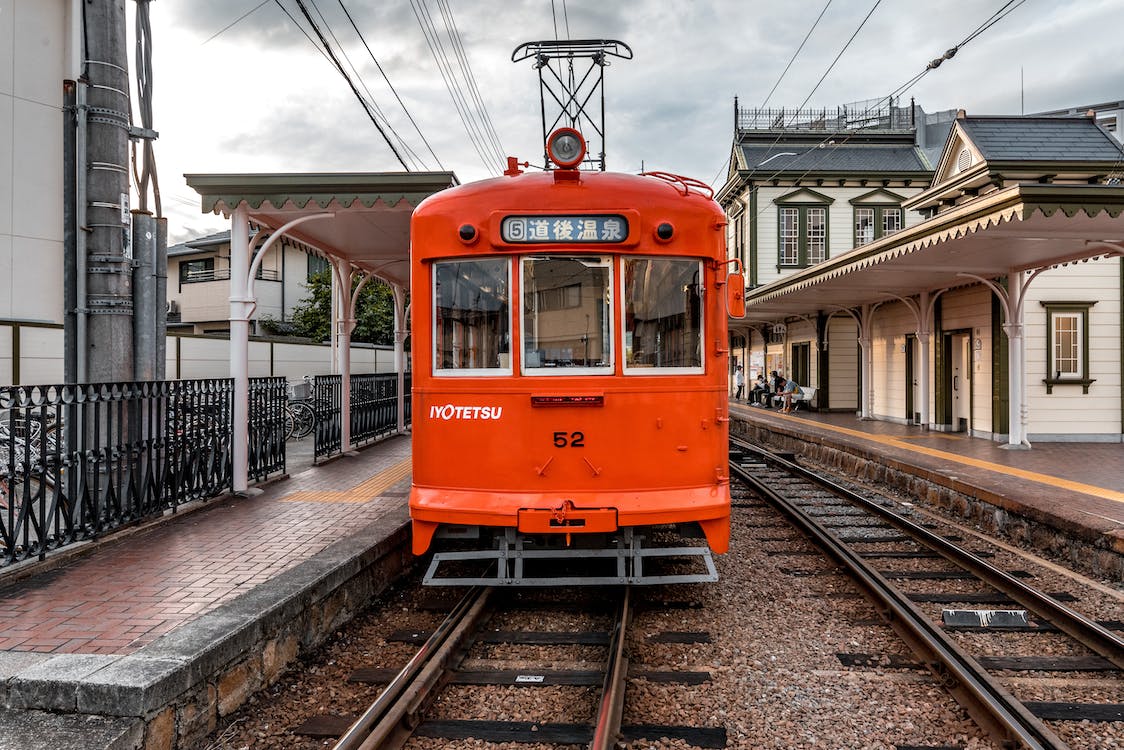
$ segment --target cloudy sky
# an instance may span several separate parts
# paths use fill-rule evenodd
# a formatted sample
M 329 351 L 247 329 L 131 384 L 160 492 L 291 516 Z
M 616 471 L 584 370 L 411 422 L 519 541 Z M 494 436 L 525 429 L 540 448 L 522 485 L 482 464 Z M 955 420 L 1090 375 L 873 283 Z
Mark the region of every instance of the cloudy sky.
M 622 40 L 633 49 L 633 60 L 618 60 L 606 70 L 606 152 L 610 170 L 664 170 L 715 183 L 730 152 L 735 95 L 744 108 L 762 104 L 826 4 L 827 11 L 767 104 L 794 108 L 810 96 L 807 107 L 830 107 L 886 95 L 925 69 L 927 63 L 962 41 L 1005 4 L 1005 0 L 830 0 L 454 0 L 303 0 L 326 36 L 334 37 L 388 121 L 418 158 L 419 168 L 453 170 L 463 183 L 493 175 L 499 166 L 486 164 L 473 148 L 415 13 L 424 5 L 451 60 L 455 51 L 441 10 L 450 14 L 504 154 L 539 163 L 542 155 L 538 76 L 530 61 L 511 63 L 512 50 L 522 42 L 557 38 Z M 222 218 L 200 214 L 198 196 L 185 185 L 184 172 L 397 171 L 401 166 L 343 79 L 275 1 L 212 0 L 164 0 L 152 3 L 157 160 L 171 243 L 228 227 Z M 1024 104 L 1026 113 L 1124 99 L 1124 58 L 1118 47 L 1124 0 L 1027 0 L 905 93 L 927 111 L 962 108 L 973 114 L 1018 114 Z M 343 12 L 345 6 L 407 109 L 399 104 Z M 874 11 L 821 84 L 814 87 L 874 6 Z M 314 37 L 295 0 L 279 2 Z

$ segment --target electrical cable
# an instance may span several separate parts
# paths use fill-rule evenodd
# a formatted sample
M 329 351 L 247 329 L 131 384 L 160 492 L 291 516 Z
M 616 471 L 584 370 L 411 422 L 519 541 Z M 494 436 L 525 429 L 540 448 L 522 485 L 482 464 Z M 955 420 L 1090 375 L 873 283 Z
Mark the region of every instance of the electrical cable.
M 200 46 L 205 45 L 228 30 L 253 13 L 271 1 L 269 0 L 263 0 L 253 8 L 247 11 L 226 26 L 213 34 L 202 42 Z
M 828 0 L 819 15 L 815 20 L 797 49 L 783 71 L 759 108 L 764 109 L 767 103 L 791 67 L 793 63 L 818 25 L 831 4 L 833 0 Z
M 355 21 L 342 0 L 338 0 L 339 4 L 359 38 L 362 42 L 383 78 L 431 155 L 442 171 L 446 169 L 421 130 L 377 59 Z
M 355 96 L 359 100 L 368 116 L 398 161 L 406 171 L 411 171 L 400 153 L 375 116 L 369 104 L 362 96 L 336 57 L 302 0 L 296 0 L 297 5 L 320 40 L 321 44 L 336 68 L 348 84 Z
M 379 105 L 359 71 L 352 62 L 346 50 L 334 33 L 330 23 L 319 8 L 315 0 L 309 0 L 320 19 L 325 29 L 340 52 L 357 80 L 367 95 L 367 99 L 376 116 L 380 118 L 384 126 L 396 140 L 416 168 L 428 169 L 406 141 L 401 137 Z
M 506 159 L 506 153 L 501 143 L 485 104 L 467 55 L 448 0 L 436 0 L 449 34 L 464 77 L 469 87 L 469 92 L 472 97 L 484 126 L 484 131 L 502 165 Z
M 493 175 L 499 174 L 496 162 L 491 161 L 496 156 L 489 156 L 486 141 L 480 134 L 479 127 L 472 115 L 468 104 L 460 90 L 456 77 L 440 39 L 438 32 L 424 0 L 410 0 L 411 7 L 422 30 L 425 39 L 471 143 L 485 168 Z M 503 165 L 502 155 L 497 164 Z
M 826 70 L 812 90 L 804 100 L 797 108 L 797 111 L 801 110 L 826 78 L 861 30 L 880 4 L 882 0 L 876 0 L 866 16 Z

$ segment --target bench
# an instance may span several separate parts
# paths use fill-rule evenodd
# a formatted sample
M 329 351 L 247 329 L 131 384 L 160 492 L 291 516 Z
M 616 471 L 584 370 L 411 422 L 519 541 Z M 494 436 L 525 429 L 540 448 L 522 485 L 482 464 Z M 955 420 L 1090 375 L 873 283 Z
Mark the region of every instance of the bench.
M 818 388 L 807 386 L 800 386 L 800 392 L 792 396 L 792 411 L 799 410 L 802 404 L 810 407 L 816 392 Z M 784 404 L 783 394 L 772 394 L 772 401 L 773 405 L 778 407 Z

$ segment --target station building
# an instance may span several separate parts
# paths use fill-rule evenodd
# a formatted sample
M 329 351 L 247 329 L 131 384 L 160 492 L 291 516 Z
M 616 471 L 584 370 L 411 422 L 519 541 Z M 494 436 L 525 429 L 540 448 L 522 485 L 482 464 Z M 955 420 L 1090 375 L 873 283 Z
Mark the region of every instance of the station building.
M 1124 150 L 1095 117 L 1062 112 L 1030 117 L 969 117 L 965 112 L 926 114 L 915 107 L 845 108 L 835 113 L 740 112 L 727 183 L 716 197 L 728 215 L 728 247 L 746 266 L 748 315 L 731 323 L 732 362 L 747 362 L 748 370 L 779 371 L 816 390 L 814 407 L 1000 441 L 1027 448 L 1035 441 L 1121 441 L 1124 436 L 1124 216 Z

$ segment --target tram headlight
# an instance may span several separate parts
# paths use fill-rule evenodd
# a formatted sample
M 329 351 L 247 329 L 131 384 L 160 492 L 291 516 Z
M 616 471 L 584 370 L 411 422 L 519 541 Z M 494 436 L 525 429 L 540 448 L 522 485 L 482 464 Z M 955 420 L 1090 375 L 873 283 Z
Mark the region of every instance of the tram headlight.
M 580 133 L 575 129 L 566 127 L 555 130 L 549 137 L 547 141 L 547 149 L 550 159 L 558 166 L 565 169 L 573 168 L 582 162 L 586 153 L 586 144 Z

